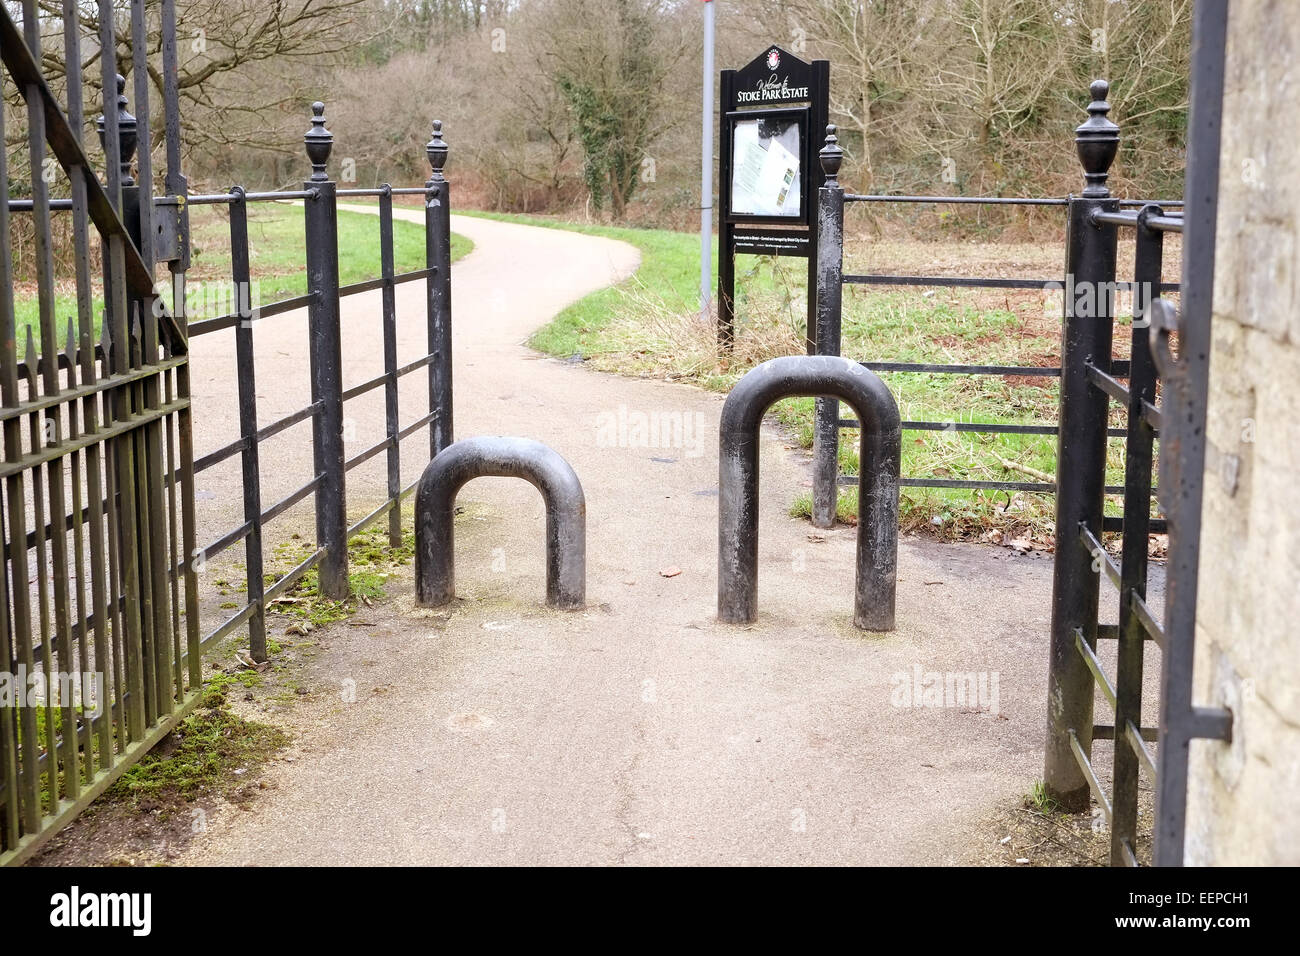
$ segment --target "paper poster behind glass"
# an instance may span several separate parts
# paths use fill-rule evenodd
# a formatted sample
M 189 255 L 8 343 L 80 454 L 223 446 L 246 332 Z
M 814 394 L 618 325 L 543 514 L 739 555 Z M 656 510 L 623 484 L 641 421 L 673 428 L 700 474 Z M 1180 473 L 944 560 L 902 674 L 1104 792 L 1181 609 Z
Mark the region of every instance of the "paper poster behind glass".
M 762 117 L 749 120 L 737 120 L 733 128 L 733 152 L 731 210 L 735 214 L 801 218 L 800 159 L 802 148 L 799 122 L 793 118 Z

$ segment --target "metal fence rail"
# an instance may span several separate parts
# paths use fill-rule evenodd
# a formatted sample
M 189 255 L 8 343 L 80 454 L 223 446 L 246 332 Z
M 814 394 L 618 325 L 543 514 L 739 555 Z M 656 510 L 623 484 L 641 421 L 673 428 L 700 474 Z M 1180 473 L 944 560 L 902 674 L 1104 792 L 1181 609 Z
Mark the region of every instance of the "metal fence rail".
M 843 155 L 833 125 L 820 155 L 824 174 L 832 180 L 819 196 L 821 222 L 826 223 L 818 246 L 822 260 L 818 266 L 818 301 L 829 295 L 830 306 L 818 312 L 818 328 L 814 338 L 818 354 L 840 354 L 842 295 L 835 287 L 846 285 L 857 286 L 1045 290 L 1065 288 L 1057 278 L 891 274 L 856 274 L 843 272 L 843 229 L 846 204 L 918 204 L 1063 209 L 1068 215 L 1075 197 L 919 196 L 864 195 L 844 191 L 837 181 Z M 832 527 L 837 511 L 836 486 L 855 484 L 856 478 L 838 475 L 838 429 L 859 427 L 856 419 L 840 418 L 837 401 L 819 398 L 816 412 L 812 520 L 817 527 Z M 868 360 L 860 363 L 875 372 L 1060 378 L 1062 367 L 989 365 Z M 900 483 L 903 487 L 1054 493 L 1057 485 L 1047 482 L 949 479 L 923 475 L 904 475 Z M 993 422 L 946 422 L 904 420 L 904 431 L 933 431 L 984 434 L 1057 435 L 1056 424 L 1012 424 Z M 1116 209 L 1124 207 L 1140 208 L 1150 204 L 1143 200 L 1118 200 Z M 1116 292 L 1135 291 L 1135 283 L 1114 280 L 1112 287 Z M 1178 220 L 1172 214 L 1163 216 L 1159 226 L 1172 229 Z M 1162 292 L 1176 291 L 1179 284 L 1161 282 L 1157 276 L 1157 288 Z M 1161 202 L 1161 209 L 1182 207 L 1181 200 Z M 1107 486 L 1107 494 L 1122 494 L 1124 486 Z M 1110 437 L 1124 437 L 1124 429 L 1110 429 Z
M 400 443 L 424 427 L 430 427 L 430 456 L 450 443 L 450 250 L 449 185 L 442 172 L 449 154 L 439 121 L 425 150 L 433 174 L 424 188 L 396 188 L 386 184 L 376 188 L 338 189 L 325 172 L 334 139 L 326 128 L 323 103 L 316 103 L 306 141 L 314 172 L 301 191 L 251 193 L 236 185 L 227 193 L 187 197 L 187 205 L 223 205 L 229 210 L 233 285 L 239 300 L 237 311 L 193 323 L 192 337 L 234 328 L 238 366 L 240 437 L 196 460 L 196 475 L 240 455 L 245 519 L 198 548 L 195 558 L 207 562 L 242 541 L 247 572 L 246 602 L 201 639 L 205 646 L 247 626 L 253 660 L 266 660 L 266 610 L 315 567 L 323 595 L 336 598 L 348 596 L 347 539 L 387 515 L 389 541 L 394 548 L 402 544 L 400 503 L 414 492 L 416 481 L 400 485 Z M 247 221 L 250 202 L 302 201 L 305 211 L 308 293 L 253 308 Z M 308 348 L 311 362 L 312 402 L 267 424 L 259 424 L 256 393 L 254 332 L 257 322 L 306 307 L 309 314 Z M 339 377 L 341 362 L 338 303 L 346 297 L 380 290 L 384 372 L 346 388 Z M 337 197 L 379 199 L 380 276 L 341 286 L 338 275 Z M 262 502 L 259 447 L 292 426 L 312 422 L 316 463 L 313 475 L 269 507 Z M 316 548 L 293 568 L 267 582 L 264 527 L 308 497 L 313 497 L 318 528 Z M 393 196 L 418 196 L 425 200 L 427 267 L 399 274 L 395 272 Z M 429 287 L 427 314 L 429 352 L 398 366 L 396 286 L 421 280 Z M 385 395 L 385 438 L 347 459 L 343 452 L 343 411 L 347 402 L 382 388 Z M 385 454 L 387 477 L 384 502 L 354 523 L 346 523 L 346 473 L 381 454 Z M 399 423 L 398 380 L 423 369 L 427 370 L 432 406 L 405 427 Z

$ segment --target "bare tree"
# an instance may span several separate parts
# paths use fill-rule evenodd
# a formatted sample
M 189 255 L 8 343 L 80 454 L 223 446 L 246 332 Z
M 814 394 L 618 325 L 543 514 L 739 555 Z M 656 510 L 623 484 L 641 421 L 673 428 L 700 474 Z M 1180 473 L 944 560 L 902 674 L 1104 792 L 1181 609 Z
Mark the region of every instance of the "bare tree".
M 187 118 L 186 146 L 234 145 L 259 147 L 267 145 L 256 136 L 267 110 L 305 99 L 300 80 L 315 67 L 346 53 L 381 28 L 367 13 L 365 0 L 177 0 L 178 66 L 177 84 Z M 60 93 L 66 75 L 62 39 L 62 5 L 61 0 L 39 0 L 38 9 L 42 22 L 41 67 L 50 85 Z M 87 104 L 102 103 L 99 5 L 80 3 L 78 17 L 84 55 L 81 66 Z M 161 0 L 146 2 L 147 46 L 150 53 L 149 75 L 157 94 L 152 105 L 161 107 Z M 129 0 L 115 0 L 114 30 L 116 71 L 129 77 L 132 67 Z M 10 101 L 16 103 L 18 93 L 11 90 Z M 88 123 L 95 112 L 88 109 Z
M 549 0 L 539 21 L 538 38 L 544 53 L 545 72 L 564 100 L 584 156 L 585 179 L 594 205 L 599 209 L 607 198 L 615 218 L 622 218 L 637 187 L 651 143 L 675 120 L 663 107 L 666 93 L 666 80 L 684 53 L 684 43 L 673 28 L 676 5 L 664 0 Z

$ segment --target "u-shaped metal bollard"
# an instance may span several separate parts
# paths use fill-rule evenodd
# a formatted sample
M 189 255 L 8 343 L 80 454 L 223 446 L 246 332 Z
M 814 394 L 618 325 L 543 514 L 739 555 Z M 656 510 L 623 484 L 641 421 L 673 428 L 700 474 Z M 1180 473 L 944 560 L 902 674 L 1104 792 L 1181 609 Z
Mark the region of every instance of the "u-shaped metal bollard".
M 422 606 L 442 606 L 454 599 L 454 509 L 458 491 L 473 478 L 487 476 L 524 478 L 538 488 L 543 495 L 547 517 L 547 605 L 568 610 L 581 609 L 585 604 L 585 500 L 580 481 L 568 463 L 548 446 L 530 439 L 486 436 L 456 441 L 437 454 L 424 471 L 417 488 L 415 515 L 417 601 Z
M 857 413 L 862 424 L 860 452 L 859 502 L 854 623 L 859 629 L 889 631 L 895 627 L 899 477 L 901 446 L 900 414 L 892 394 L 878 376 L 855 361 L 835 356 L 794 356 L 771 359 L 752 369 L 734 386 L 723 407 L 720 429 L 720 471 L 718 616 L 723 623 L 750 624 L 757 616 L 759 429 L 763 415 L 776 400 L 797 396 L 835 397 L 848 403 Z

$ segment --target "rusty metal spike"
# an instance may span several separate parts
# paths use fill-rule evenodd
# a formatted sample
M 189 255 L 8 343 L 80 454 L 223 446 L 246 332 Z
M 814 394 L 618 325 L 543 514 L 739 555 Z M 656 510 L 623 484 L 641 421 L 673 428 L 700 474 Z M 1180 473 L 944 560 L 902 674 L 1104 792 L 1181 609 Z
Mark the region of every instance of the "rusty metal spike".
M 68 317 L 66 326 L 65 347 L 63 351 L 68 370 L 68 387 L 76 388 L 77 342 L 76 335 L 72 318 Z
M 113 343 L 111 329 L 111 322 L 106 308 L 102 317 L 100 343 L 102 363 L 101 369 L 104 376 L 112 373 L 112 355 Z
M 127 353 L 127 362 L 130 367 L 135 368 L 142 367 L 145 360 L 143 329 L 141 319 L 142 302 L 137 301 L 131 309 L 131 321 L 129 333 L 129 345 Z
M 38 366 L 38 355 L 34 337 L 30 323 L 26 328 L 26 355 L 25 362 L 27 370 L 27 374 L 30 381 L 34 382 L 37 376 Z

